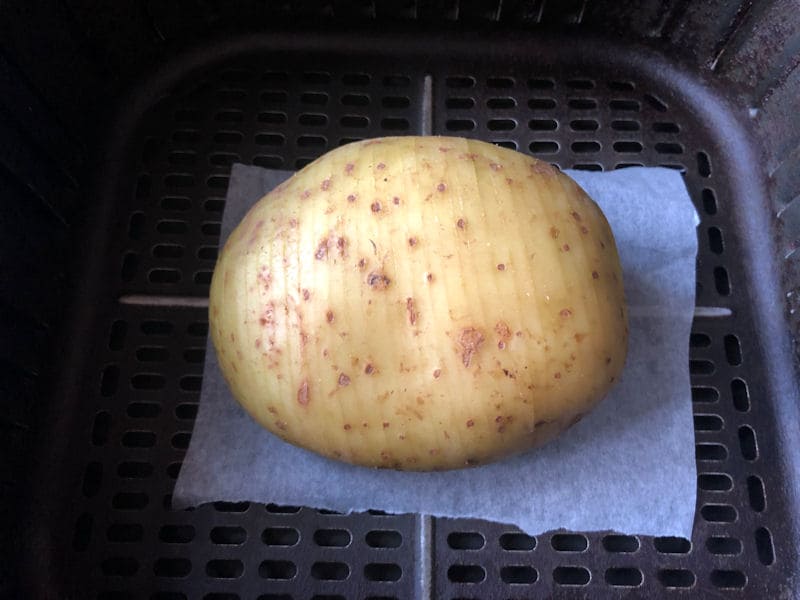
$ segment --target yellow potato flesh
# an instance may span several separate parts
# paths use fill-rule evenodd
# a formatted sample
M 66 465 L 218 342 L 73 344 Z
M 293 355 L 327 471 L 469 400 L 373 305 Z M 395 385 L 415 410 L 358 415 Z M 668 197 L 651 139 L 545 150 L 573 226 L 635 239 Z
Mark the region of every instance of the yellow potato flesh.
M 622 371 L 627 349 L 627 322 L 621 270 L 613 235 L 600 209 L 573 181 L 549 165 L 516 152 L 473 140 L 442 137 L 401 137 L 349 144 L 326 154 L 259 201 L 230 236 L 215 268 L 210 295 L 211 332 L 222 370 L 236 398 L 259 423 L 283 439 L 326 456 L 362 465 L 413 470 L 447 469 L 480 464 L 545 442 L 577 421 L 606 394 Z

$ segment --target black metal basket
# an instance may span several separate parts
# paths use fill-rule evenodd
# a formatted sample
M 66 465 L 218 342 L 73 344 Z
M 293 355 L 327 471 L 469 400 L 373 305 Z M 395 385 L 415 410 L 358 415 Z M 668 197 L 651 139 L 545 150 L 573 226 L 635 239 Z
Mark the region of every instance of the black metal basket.
M 16 0 L 0 4 L 0 194 L 3 200 L 0 305 L 3 399 L 0 409 L 0 595 L 10 597 L 184 599 L 606 597 L 720 596 L 774 598 L 799 597 L 798 404 L 796 357 L 800 215 L 800 13 L 790 2 L 636 2 L 459 0 L 268 2 L 195 0 L 176 3 L 67 0 L 33 3 Z M 298 169 L 324 152 L 354 139 L 397 134 L 468 135 L 527 152 L 565 168 L 597 170 L 660 165 L 680 170 L 700 214 L 696 312 L 690 351 L 699 493 L 693 540 L 570 532 L 531 537 L 501 524 L 374 512 L 348 515 L 288 506 L 218 503 L 183 512 L 170 509 L 170 495 L 190 438 L 201 385 L 207 322 L 205 303 L 214 264 L 230 164 L 239 161 L 273 168 Z

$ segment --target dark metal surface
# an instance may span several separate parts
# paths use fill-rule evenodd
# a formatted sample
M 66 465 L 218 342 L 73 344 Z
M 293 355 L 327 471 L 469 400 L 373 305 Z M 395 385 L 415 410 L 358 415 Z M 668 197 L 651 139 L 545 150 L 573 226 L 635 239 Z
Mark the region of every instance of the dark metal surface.
M 773 321 L 765 291 L 754 284 L 751 267 L 773 259 L 748 236 L 761 237 L 767 194 L 750 139 L 730 108 L 715 92 L 643 47 L 630 52 L 585 38 L 579 48 L 543 38 L 487 37 L 479 44 L 467 36 L 306 35 L 241 38 L 182 57 L 144 83 L 123 110 L 109 146 L 108 164 L 97 175 L 109 218 L 95 251 L 103 277 L 99 310 L 75 345 L 83 363 L 78 387 L 63 391 L 71 449 L 54 470 L 50 487 L 62 493 L 42 500 L 48 520 L 42 525 L 58 544 L 47 556 L 25 556 L 25 563 L 58 569 L 46 592 L 65 596 L 115 598 L 188 598 L 457 597 L 658 596 L 688 592 L 764 598 L 796 593 L 791 577 L 798 565 L 786 417 L 795 400 L 783 397 L 770 369 L 791 369 L 762 324 Z M 318 511 L 251 504 L 205 506 L 193 511 L 171 511 L 168 499 L 190 436 L 200 390 L 207 321 L 195 299 L 206 296 L 214 263 L 229 166 L 234 161 L 292 169 L 347 141 L 372 136 L 431 133 L 473 136 L 511 146 L 567 168 L 612 169 L 634 164 L 680 168 L 700 214 L 697 301 L 700 308 L 690 345 L 699 493 L 693 540 L 570 533 L 526 537 L 505 526 L 477 521 L 433 520 L 430 543 L 420 544 L 420 521 L 412 516 L 322 514 Z M 31 576 L 23 585 L 43 589 Z

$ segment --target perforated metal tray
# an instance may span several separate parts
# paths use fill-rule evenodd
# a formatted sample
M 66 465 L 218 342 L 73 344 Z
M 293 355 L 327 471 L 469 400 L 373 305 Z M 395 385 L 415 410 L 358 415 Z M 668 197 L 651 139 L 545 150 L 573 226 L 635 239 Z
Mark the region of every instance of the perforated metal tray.
M 64 457 L 62 462 L 46 461 L 35 493 L 44 500 L 35 538 L 46 552 L 25 557 L 25 585 L 54 597 L 208 599 L 549 597 L 553 595 L 658 597 L 683 594 L 771 597 L 792 593 L 790 575 L 798 559 L 782 442 L 785 436 L 779 400 L 766 366 L 773 362 L 749 268 L 759 256 L 742 224 L 753 224 L 766 194 L 747 133 L 721 95 L 646 48 L 625 51 L 587 39 L 571 47 L 516 36 L 484 37 L 478 46 L 470 35 L 374 36 L 362 33 L 244 37 L 188 53 L 142 83 L 123 107 L 97 175 L 98 219 L 87 268 L 94 283 L 87 301 L 96 303 L 74 326 L 76 354 L 66 359 L 62 417 L 54 422 L 48 453 Z M 530 537 L 501 524 L 375 513 L 342 515 L 295 507 L 218 503 L 187 511 L 170 510 L 170 495 L 191 435 L 201 384 L 207 321 L 204 301 L 213 269 L 230 165 L 237 161 L 275 168 L 297 169 L 336 145 L 373 136 L 429 133 L 473 136 L 527 152 L 565 168 L 608 170 L 633 165 L 662 165 L 681 170 L 701 216 L 697 270 L 697 311 L 690 346 L 699 494 L 693 540 L 568 532 Z

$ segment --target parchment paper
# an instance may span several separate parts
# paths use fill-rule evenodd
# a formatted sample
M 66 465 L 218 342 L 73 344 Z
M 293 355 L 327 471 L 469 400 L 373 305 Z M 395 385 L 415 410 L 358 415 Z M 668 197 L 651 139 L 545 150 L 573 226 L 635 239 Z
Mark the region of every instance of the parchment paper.
M 219 500 L 302 505 L 345 512 L 377 509 L 395 513 L 421 513 L 439 516 L 479 518 L 512 524 L 533 535 L 552 530 L 613 531 L 628 534 L 691 537 L 696 497 L 696 473 L 688 357 L 689 339 L 695 296 L 696 225 L 700 222 L 679 173 L 664 168 L 631 168 L 607 173 L 567 172 L 600 204 L 612 228 L 619 248 L 630 315 L 630 342 L 628 360 L 620 382 L 603 402 L 582 421 L 549 445 L 485 467 L 437 473 L 409 473 L 356 467 L 329 460 L 285 443 L 258 426 L 235 402 L 222 378 L 210 340 L 207 349 L 200 405 L 190 445 L 174 491 L 173 506 L 182 508 Z M 222 225 L 223 241 L 254 202 L 292 173 L 234 164 Z

